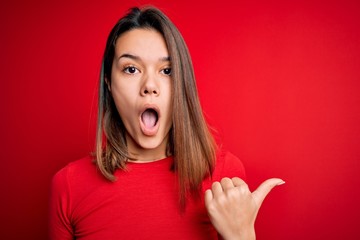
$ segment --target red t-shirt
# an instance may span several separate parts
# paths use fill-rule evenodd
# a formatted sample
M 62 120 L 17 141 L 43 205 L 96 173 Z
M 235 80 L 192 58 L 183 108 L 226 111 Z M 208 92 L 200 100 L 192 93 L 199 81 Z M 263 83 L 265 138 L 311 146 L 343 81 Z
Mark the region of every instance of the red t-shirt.
M 69 164 L 58 172 L 53 178 L 50 202 L 50 235 L 51 239 L 131 239 L 168 239 L 172 240 L 181 239 L 217 239 L 217 234 L 208 217 L 203 198 L 205 190 L 211 187 L 212 182 L 219 181 L 224 177 L 246 177 L 243 165 L 239 159 L 230 153 L 224 152 L 218 155 L 212 179 L 204 179 L 202 186 L 201 200 L 188 199 L 186 210 L 182 213 L 179 207 L 179 201 L 176 180 L 176 175 L 170 168 L 173 162 L 173 158 L 169 157 L 158 161 L 146 163 L 127 163 L 127 171 L 118 170 L 114 173 L 117 178 L 116 182 L 110 182 L 103 177 L 90 157 L 79 160 Z

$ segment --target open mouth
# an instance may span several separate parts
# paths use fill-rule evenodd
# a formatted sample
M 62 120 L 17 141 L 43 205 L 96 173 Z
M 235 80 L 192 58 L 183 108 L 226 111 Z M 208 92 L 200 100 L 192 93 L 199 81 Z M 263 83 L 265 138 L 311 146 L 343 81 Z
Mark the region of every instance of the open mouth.
M 141 119 L 144 125 L 147 129 L 151 129 L 151 128 L 155 127 L 158 121 L 158 114 L 156 110 L 151 108 L 147 108 L 143 113 L 142 112 Z

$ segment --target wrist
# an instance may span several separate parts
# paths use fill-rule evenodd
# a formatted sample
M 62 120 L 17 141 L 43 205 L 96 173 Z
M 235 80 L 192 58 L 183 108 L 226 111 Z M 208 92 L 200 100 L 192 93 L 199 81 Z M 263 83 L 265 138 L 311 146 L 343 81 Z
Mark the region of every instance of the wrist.
M 256 236 L 254 228 L 250 228 L 252 229 L 248 229 L 244 231 L 243 230 L 239 238 L 237 239 L 242 240 L 255 240 L 256 238 Z
M 222 236 L 223 240 L 255 240 L 256 238 L 255 230 L 254 228 L 251 228 L 247 229 L 242 229 L 242 231 L 238 233 L 234 233 L 231 235 Z

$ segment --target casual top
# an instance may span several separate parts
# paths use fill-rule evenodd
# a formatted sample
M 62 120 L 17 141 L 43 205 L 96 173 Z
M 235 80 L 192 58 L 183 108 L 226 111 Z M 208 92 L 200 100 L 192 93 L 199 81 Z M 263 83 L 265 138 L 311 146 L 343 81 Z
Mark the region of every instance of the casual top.
M 87 157 L 69 164 L 58 172 L 53 178 L 50 202 L 50 239 L 84 239 L 88 240 L 95 239 L 168 239 L 172 240 L 181 239 L 217 239 L 217 234 L 208 217 L 204 202 L 204 192 L 211 187 L 212 182 L 219 181 L 224 177 L 245 177 L 244 167 L 240 160 L 229 152 L 223 152 L 218 155 L 212 179 L 206 178 L 202 184 L 201 199 L 195 201 L 192 197 L 188 199 L 185 211 L 180 211 L 177 176 L 171 169 L 173 158 L 169 157 L 161 160 L 145 163 L 127 163 L 127 170 L 117 170 L 114 174 L 117 179 L 114 183 L 108 180 L 100 173 L 91 157 Z

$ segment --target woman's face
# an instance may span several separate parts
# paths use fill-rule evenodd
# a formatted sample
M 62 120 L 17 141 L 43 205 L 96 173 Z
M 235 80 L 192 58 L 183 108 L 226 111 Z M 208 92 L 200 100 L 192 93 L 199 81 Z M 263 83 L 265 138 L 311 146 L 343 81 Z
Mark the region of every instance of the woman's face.
M 111 83 L 108 85 L 114 100 L 116 107 L 125 126 L 126 130 L 126 137 L 129 154 L 139 160 L 146 161 L 157 160 L 166 157 L 166 148 L 170 130 L 172 123 L 172 106 L 171 102 L 172 96 L 172 86 L 170 57 L 166 45 L 165 41 L 161 34 L 154 30 L 148 29 L 135 29 L 124 33 L 117 39 L 115 49 L 115 54 L 112 67 L 111 78 Z

